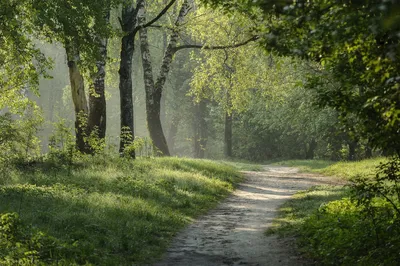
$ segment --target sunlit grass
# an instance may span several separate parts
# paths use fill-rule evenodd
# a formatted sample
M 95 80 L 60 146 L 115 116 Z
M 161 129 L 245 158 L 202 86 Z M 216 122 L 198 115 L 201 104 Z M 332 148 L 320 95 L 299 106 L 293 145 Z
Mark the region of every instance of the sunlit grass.
M 227 165 L 232 166 L 241 171 L 261 171 L 263 170 L 262 165 L 256 163 L 244 161 L 229 161 L 225 160 L 223 161 L 219 161 L 219 162 Z
M 296 235 L 301 226 L 307 218 L 313 214 L 321 205 L 331 201 L 340 199 L 348 194 L 348 190 L 342 186 L 329 186 L 325 185 L 323 186 L 315 186 L 305 191 L 301 191 L 297 193 L 288 201 L 283 204 L 279 209 L 279 215 L 274 221 L 272 225 L 266 232 L 267 235 L 277 233 L 282 236 L 287 235 Z
M 294 160 L 282 161 L 274 164 L 277 165 L 281 165 L 293 167 L 297 167 L 303 172 L 317 173 L 328 176 L 334 176 L 340 178 L 349 180 L 356 177 L 361 176 L 373 176 L 376 167 L 382 162 L 386 162 L 388 160 L 383 157 L 378 157 L 376 158 L 363 160 L 359 161 L 351 162 L 343 161 L 345 162 L 338 162 L 319 160 Z
M 380 249 L 374 246 L 376 238 L 368 232 L 373 232 L 371 222 L 361 214 L 362 207 L 349 200 L 351 192 L 350 186 L 317 186 L 305 191 L 299 192 L 280 207 L 278 215 L 271 228 L 267 230 L 266 234 L 277 234 L 281 236 L 296 237 L 299 249 L 307 256 L 321 264 L 330 264 L 335 261 L 340 265 L 342 260 L 344 265 L 355 265 L 354 261 L 364 261 L 359 265 L 377 265 L 376 261 L 382 261 L 385 256 L 369 256 Z M 387 162 L 386 158 L 381 157 L 355 162 L 303 161 L 299 160 L 279 162 L 280 165 L 298 167 L 304 172 L 315 173 L 340 179 L 347 180 L 362 176 L 369 178 L 375 176 L 376 168 L 381 162 Z M 385 229 L 382 231 L 387 233 L 386 228 L 390 228 L 390 221 L 381 221 Z M 388 265 L 392 265 L 395 255 L 388 257 Z M 382 205 L 379 210 L 384 214 L 388 210 Z M 397 250 L 394 245 L 386 249 Z M 397 239 L 394 233 L 392 239 Z
M 278 165 L 292 167 L 296 167 L 303 171 L 306 171 L 315 172 L 321 169 L 327 168 L 329 166 L 334 164 L 336 162 L 331 161 L 321 160 L 285 160 L 287 161 L 282 161 L 271 164 L 274 165 Z
M 70 167 L 49 167 L 46 163 L 22 169 L 11 169 L 9 177 L 0 181 L 0 213 L 17 212 L 25 225 L 31 225 L 45 234 L 54 237 L 67 246 L 76 245 L 78 251 L 66 253 L 66 258 L 54 258 L 54 260 L 65 259 L 69 262 L 81 264 L 89 263 L 97 265 L 127 265 L 149 263 L 158 258 L 166 248 L 175 233 L 196 217 L 214 206 L 232 191 L 234 187 L 243 178 L 234 168 L 225 164 L 218 164 L 210 161 L 172 158 L 140 159 L 133 161 L 116 158 L 107 160 L 87 157 L 77 165 Z

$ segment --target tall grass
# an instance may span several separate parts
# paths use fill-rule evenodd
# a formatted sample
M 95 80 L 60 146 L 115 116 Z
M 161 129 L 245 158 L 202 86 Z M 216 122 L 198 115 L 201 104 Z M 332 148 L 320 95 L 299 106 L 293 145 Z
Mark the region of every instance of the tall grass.
M 36 263 L 55 264 L 71 264 L 126 265 L 150 263 L 162 254 L 175 233 L 199 215 L 211 208 L 220 200 L 229 194 L 242 177 L 235 169 L 227 165 L 214 163 L 210 161 L 172 158 L 140 159 L 133 161 L 116 158 L 85 157 L 81 162 L 70 167 L 45 163 L 39 163 L 33 166 L 15 167 L 8 166 L 7 173 L 0 180 L 0 215 L 6 213 L 18 213 L 22 223 L 33 231 L 49 237 L 57 245 L 50 245 L 43 254 L 48 254 L 36 258 Z M 4 243 L 0 241 L 0 257 L 12 264 L 18 262 L 18 256 L 6 248 L 11 242 Z M 0 222 L 0 237 L 3 228 Z

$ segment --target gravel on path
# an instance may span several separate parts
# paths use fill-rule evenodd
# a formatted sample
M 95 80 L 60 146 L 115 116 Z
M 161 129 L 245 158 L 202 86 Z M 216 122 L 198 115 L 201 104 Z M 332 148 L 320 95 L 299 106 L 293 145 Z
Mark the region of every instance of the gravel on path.
M 304 190 L 316 185 L 337 184 L 333 179 L 309 174 L 299 173 L 298 169 L 287 167 L 265 166 L 263 172 L 244 172 L 245 181 L 237 188 L 235 192 L 215 208 L 194 222 L 177 235 L 161 262 L 157 263 L 153 266 L 198 266 L 241 265 L 261 266 L 266 265 L 309 265 L 310 263 L 297 254 L 290 239 L 281 239 L 275 236 L 265 236 L 265 232 L 276 216 L 278 208 L 295 193 L 300 190 Z

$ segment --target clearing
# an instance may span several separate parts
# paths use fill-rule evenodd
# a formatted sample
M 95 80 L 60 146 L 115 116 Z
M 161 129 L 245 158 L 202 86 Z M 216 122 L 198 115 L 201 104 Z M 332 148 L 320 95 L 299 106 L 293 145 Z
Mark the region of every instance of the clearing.
M 171 265 L 285 265 L 307 265 L 311 264 L 295 252 L 290 239 L 281 239 L 274 236 L 266 236 L 265 231 L 271 224 L 277 213 L 277 208 L 299 190 L 304 190 L 316 185 L 337 185 L 339 181 L 329 178 L 311 174 L 299 173 L 299 168 L 274 166 L 264 166 L 264 171 L 258 172 L 249 171 L 243 172 L 246 178 L 232 195 L 225 200 L 216 208 L 201 217 L 176 236 L 172 244 L 163 258 L 156 266 Z

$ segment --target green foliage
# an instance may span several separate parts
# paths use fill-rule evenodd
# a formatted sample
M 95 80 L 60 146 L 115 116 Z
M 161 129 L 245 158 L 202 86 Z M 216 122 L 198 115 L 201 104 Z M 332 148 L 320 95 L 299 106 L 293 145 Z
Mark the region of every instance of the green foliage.
M 17 213 L 5 213 L 0 215 L 0 263 L 3 265 L 75 265 L 74 261 L 65 259 L 65 257 L 78 257 L 82 251 L 77 243 L 62 243 L 57 239 L 47 235 L 43 232 L 26 225 L 23 222 Z
M 332 201 L 339 200 L 344 197 L 349 195 L 349 190 L 341 186 L 332 186 L 327 185 L 323 186 L 315 186 L 305 191 L 301 191 L 295 194 L 293 198 L 284 203 L 279 209 L 279 215 L 274 221 L 272 225 L 266 232 L 267 235 L 277 233 L 282 236 L 298 235 L 302 231 L 302 226 L 310 216 L 314 215 L 316 211 L 320 206 L 324 206 Z
M 276 51 L 282 55 L 298 57 L 316 62 L 320 65 L 313 72 L 306 75 L 306 87 L 316 92 L 319 104 L 323 107 L 332 107 L 337 111 L 344 131 L 354 140 L 366 139 L 371 147 L 384 149 L 388 154 L 399 153 L 400 149 L 399 134 L 398 130 L 400 126 L 399 85 L 398 71 L 400 62 L 399 43 L 399 34 L 398 13 L 400 6 L 397 1 L 339 1 L 331 0 L 305 1 L 257 1 L 237 0 L 233 1 L 217 0 L 203 0 L 214 7 L 220 6 L 232 14 L 240 12 L 252 18 L 260 35 L 264 48 L 269 51 Z M 260 12 L 264 13 L 264 17 L 260 19 Z
M 334 107 L 340 113 L 342 121 L 347 125 L 352 125 L 352 132 L 361 132 L 374 147 L 384 148 L 393 152 L 399 152 L 400 145 L 398 136 L 399 120 L 398 90 L 399 86 L 397 78 L 400 60 L 398 47 L 399 41 L 399 25 L 388 26 L 383 20 L 391 16 L 391 10 L 399 8 L 398 3 L 388 1 L 384 3 L 370 1 L 363 5 L 359 5 L 354 3 L 342 4 L 336 1 L 315 1 L 306 4 L 294 3 L 286 8 L 273 20 L 272 24 L 265 28 L 267 36 L 265 43 L 269 49 L 275 49 L 287 55 L 295 55 L 319 62 L 323 68 L 321 72 L 308 77 L 308 86 L 316 91 L 321 105 Z M 271 11 L 265 10 L 270 16 L 276 15 L 276 10 Z
M 363 205 L 358 206 L 353 203 L 348 198 L 337 201 L 333 201 L 319 208 L 317 212 L 306 220 L 301 229 L 299 244 L 303 250 L 319 260 L 326 265 L 352 265 L 356 264 L 361 265 L 394 265 L 400 258 L 397 251 L 400 246 L 400 235 L 398 230 L 399 222 L 390 218 L 390 206 L 382 200 L 374 200 L 373 209 L 369 208 L 368 212 Z
M 0 164 L 7 164 L 17 159 L 22 160 L 29 160 L 39 155 L 39 141 L 37 135 L 37 133 L 42 123 L 41 113 L 37 106 L 32 103 L 26 107 L 24 116 L 14 115 L 7 113 L 0 115 Z
M 0 109 L 7 108 L 13 113 L 22 113 L 24 108 L 27 104 L 26 93 L 29 88 L 32 91 L 36 92 L 39 84 L 39 77 L 42 75 L 46 76 L 45 70 L 50 66 L 49 61 L 45 59 L 42 53 L 36 48 L 31 39 L 34 28 L 32 20 L 35 13 L 31 1 L 22 0 L 18 1 L 0 0 L 0 7 L 0 42 Z
M 110 265 L 145 264 L 150 263 L 161 255 L 174 235 L 197 216 L 205 212 L 228 194 L 241 179 L 240 175 L 231 167 L 209 161 L 172 158 L 143 159 L 131 160 L 124 158 L 117 158 L 86 155 L 75 161 L 71 167 L 66 168 L 45 160 L 32 165 L 28 168 L 12 168 L 8 178 L 0 178 L 0 213 L 18 212 L 22 226 L 8 234 L 14 240 L 2 239 L 10 248 L 0 249 L 1 259 L 5 260 L 7 255 L 16 260 L 32 258 L 24 252 L 35 251 L 37 264 L 71 265 L 78 264 Z M 40 248 L 30 243 L 40 243 Z M 36 241 L 37 235 L 44 235 Z M 20 247 L 18 253 L 11 253 Z
M 386 162 L 379 164 L 375 178 L 371 169 L 378 164 L 379 160 L 371 160 L 355 163 L 350 163 L 352 168 L 359 168 L 348 172 L 349 167 L 342 170 L 338 167 L 334 168 L 339 175 L 347 171 L 346 178 L 354 177 L 351 185 L 346 189 L 338 187 L 341 192 L 332 197 L 315 197 L 315 193 L 333 191 L 326 187 L 317 187 L 310 190 L 296 194 L 294 198 L 282 206 L 280 216 L 275 222 L 275 226 L 269 233 L 277 232 L 287 235 L 296 235 L 298 239 L 297 243 L 303 252 L 324 265 L 395 265 L 400 259 L 398 251 L 400 247 L 399 193 L 400 167 L 399 158 L 389 158 Z M 315 171 L 320 171 L 325 168 L 314 167 Z M 335 165 L 326 167 L 330 168 Z
M 49 148 L 48 159 L 53 162 L 57 165 L 61 165 L 65 164 L 71 166 L 73 163 L 73 158 L 77 153 L 75 141 L 75 137 L 72 135 L 72 131 L 71 127 L 67 125 L 66 119 L 60 119 L 59 121 L 53 124 L 54 129 L 53 133 L 49 138 Z

